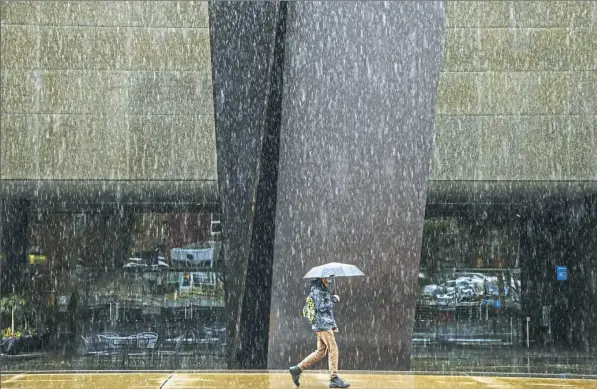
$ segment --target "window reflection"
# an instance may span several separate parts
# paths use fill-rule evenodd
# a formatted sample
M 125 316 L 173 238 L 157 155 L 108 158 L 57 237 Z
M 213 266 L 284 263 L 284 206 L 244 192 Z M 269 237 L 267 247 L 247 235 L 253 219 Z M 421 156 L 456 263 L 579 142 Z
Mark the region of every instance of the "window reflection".
M 518 345 L 522 342 L 521 275 L 519 265 L 520 229 L 518 220 L 492 220 L 472 214 L 444 215 L 428 217 L 425 221 L 419 283 L 420 289 L 415 314 L 415 328 L 413 342 L 417 344 L 441 346 L 445 345 L 468 344 L 488 345 L 493 344 Z
M 109 210 L 78 212 L 38 212 L 29 218 L 27 237 L 28 246 L 23 290 L 13 293 L 27 301 L 27 313 L 18 317 L 13 330 L 36 335 L 36 344 L 26 344 L 24 337 L 3 336 L 3 351 L 15 354 L 38 352 L 46 361 L 40 367 L 55 368 L 54 362 L 67 360 L 75 368 L 111 369 L 118 368 L 172 368 L 222 367 L 226 340 L 220 232 L 212 233 L 213 214 L 204 212 L 143 212 L 120 207 Z M 18 345 L 8 349 L 5 343 L 8 338 L 14 338 Z M 10 320 L 2 316 L 2 329 L 11 326 Z M 21 363 L 16 360 L 8 367 L 18 369 Z

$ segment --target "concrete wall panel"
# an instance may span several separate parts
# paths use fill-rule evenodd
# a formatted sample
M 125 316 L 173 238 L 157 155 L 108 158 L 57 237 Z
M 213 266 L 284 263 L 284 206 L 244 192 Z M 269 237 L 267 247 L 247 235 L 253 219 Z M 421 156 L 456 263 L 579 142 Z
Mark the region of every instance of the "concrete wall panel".
M 1 110 L 7 121 L 2 123 L 0 165 L 0 179 L 9 180 L 15 179 L 184 180 L 217 180 L 211 70 L 211 55 L 207 3 L 190 1 L 133 2 L 129 1 L 11 1 L 0 3 L 1 35 Z
M 431 180 L 597 180 L 597 165 L 593 156 L 580 145 L 592 144 L 592 134 L 597 133 L 593 118 L 596 112 L 597 62 L 597 3 L 593 1 L 517 1 L 505 2 L 451 1 L 447 3 L 447 22 L 446 39 L 440 79 L 435 147 L 431 170 Z

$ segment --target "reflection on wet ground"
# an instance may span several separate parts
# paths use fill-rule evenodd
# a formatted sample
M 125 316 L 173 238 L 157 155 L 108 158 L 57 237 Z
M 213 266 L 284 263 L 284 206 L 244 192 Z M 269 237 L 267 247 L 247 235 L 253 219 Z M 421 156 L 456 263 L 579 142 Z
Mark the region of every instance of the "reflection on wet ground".
M 482 372 L 499 375 L 508 374 L 564 374 L 597 375 L 597 365 L 594 352 L 588 352 L 542 349 L 526 350 L 495 347 L 496 348 L 455 348 L 450 350 L 424 349 L 414 349 L 411 358 L 411 371 L 432 371 L 450 374 L 458 372 Z
M 294 387 L 287 372 L 211 372 L 207 373 L 181 372 L 137 372 L 133 373 L 113 372 L 109 373 L 75 372 L 60 374 L 53 373 L 33 374 L 2 374 L 2 389 L 85 389 L 89 388 L 108 389 L 191 389 L 245 388 L 258 389 L 289 389 Z M 351 372 L 342 375 L 354 389 L 382 388 L 387 389 L 439 389 L 458 388 L 481 389 L 538 389 L 542 388 L 597 389 L 597 380 L 536 377 L 507 377 L 460 375 L 454 376 L 430 375 L 391 374 L 386 373 Z M 324 373 L 310 372 L 301 377 L 300 389 L 319 388 L 326 388 L 328 383 L 328 375 Z
M 597 359 L 594 352 L 588 352 L 553 350 L 516 350 L 495 347 L 490 349 L 480 348 L 476 349 L 468 348 L 446 350 L 414 348 L 411 358 L 410 370 L 416 372 L 433 372 L 450 375 L 462 373 L 485 373 L 494 375 L 515 374 L 555 374 L 597 376 Z M 121 369 L 121 364 L 99 364 L 87 357 L 76 357 L 66 358 L 61 355 L 22 355 L 12 356 L 0 355 L 0 371 L 9 372 L 108 370 Z M 178 371 L 182 370 L 211 371 L 226 369 L 226 360 L 220 355 L 194 354 L 183 355 L 177 360 L 157 360 L 151 364 L 145 365 L 141 363 L 128 366 L 132 372 L 139 370 L 159 370 Z

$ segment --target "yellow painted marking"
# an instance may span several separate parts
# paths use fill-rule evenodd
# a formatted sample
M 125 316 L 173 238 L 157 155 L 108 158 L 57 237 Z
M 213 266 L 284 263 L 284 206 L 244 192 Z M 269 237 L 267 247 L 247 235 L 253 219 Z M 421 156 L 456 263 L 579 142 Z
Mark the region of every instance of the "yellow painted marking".
M 5 383 L 7 383 L 15 381 L 20 379 L 24 377 L 26 375 L 22 374 L 18 374 L 6 379 L 1 379 L 1 381 L 0 382 Z

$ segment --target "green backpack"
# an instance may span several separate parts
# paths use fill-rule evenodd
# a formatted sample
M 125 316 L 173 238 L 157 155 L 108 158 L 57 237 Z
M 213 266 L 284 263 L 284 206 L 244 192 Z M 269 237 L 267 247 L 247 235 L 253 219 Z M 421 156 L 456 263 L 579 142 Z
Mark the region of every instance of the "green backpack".
M 312 324 L 314 323 L 315 319 L 315 306 L 314 301 L 309 295 L 306 299 L 306 302 L 302 310 L 302 316 L 306 318 Z

